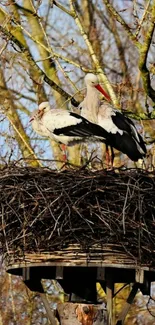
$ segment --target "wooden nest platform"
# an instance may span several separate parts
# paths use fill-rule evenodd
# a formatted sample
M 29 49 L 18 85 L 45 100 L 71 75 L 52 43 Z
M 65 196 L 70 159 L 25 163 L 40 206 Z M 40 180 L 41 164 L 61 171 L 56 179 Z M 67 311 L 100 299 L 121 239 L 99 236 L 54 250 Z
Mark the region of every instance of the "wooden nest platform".
M 29 264 L 34 265 L 93 266 L 107 266 L 133 268 L 139 266 L 147 270 L 155 270 L 155 178 L 154 174 L 139 169 L 110 171 L 92 171 L 85 169 L 78 170 L 72 169 L 59 172 L 43 168 L 36 169 L 32 168 L 7 167 L 0 171 L 1 230 L 0 235 L 2 253 L 8 268 L 21 266 Z

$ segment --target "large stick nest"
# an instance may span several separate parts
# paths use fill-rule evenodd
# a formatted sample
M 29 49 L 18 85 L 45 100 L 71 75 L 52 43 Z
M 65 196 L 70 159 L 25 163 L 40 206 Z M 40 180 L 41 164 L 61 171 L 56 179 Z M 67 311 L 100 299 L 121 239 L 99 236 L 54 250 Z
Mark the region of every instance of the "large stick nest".
M 89 250 L 94 246 L 103 249 L 108 245 L 115 248 L 118 244 L 126 255 L 131 257 L 138 263 L 148 266 L 155 266 L 155 179 L 153 174 L 140 170 L 110 171 L 70 170 L 59 172 L 41 168 L 36 169 L 30 168 L 6 168 L 0 171 L 0 176 L 1 218 L 2 222 L 1 229 L 1 238 L 3 254 L 9 255 L 11 251 L 15 255 L 30 253 L 36 253 L 62 251 L 71 245 L 80 247 L 81 251 L 89 254 Z

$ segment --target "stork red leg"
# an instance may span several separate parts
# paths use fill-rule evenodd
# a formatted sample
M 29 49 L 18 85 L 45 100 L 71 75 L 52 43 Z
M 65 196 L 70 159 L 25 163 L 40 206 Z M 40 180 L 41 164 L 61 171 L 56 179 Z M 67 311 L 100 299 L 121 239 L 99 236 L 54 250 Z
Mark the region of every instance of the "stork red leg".
M 106 145 L 106 163 L 108 168 L 109 168 L 110 162 L 109 148 L 107 144 Z
M 109 169 L 113 168 L 114 158 L 115 158 L 114 151 L 112 146 L 110 146 L 111 152 L 111 154 L 109 154 L 109 148 L 107 144 L 106 145 L 106 158 L 107 168 Z
M 111 165 L 113 169 L 113 165 L 115 156 L 113 147 L 109 147 L 111 148 Z
M 63 161 L 66 162 L 67 160 L 67 156 L 66 152 L 67 146 L 64 144 L 60 144 L 60 147 L 63 152 Z

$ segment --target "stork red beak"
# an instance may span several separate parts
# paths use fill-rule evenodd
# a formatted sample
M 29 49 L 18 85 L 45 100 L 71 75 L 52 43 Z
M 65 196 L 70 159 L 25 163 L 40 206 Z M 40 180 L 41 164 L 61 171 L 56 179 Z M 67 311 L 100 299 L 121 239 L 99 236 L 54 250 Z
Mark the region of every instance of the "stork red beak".
M 103 94 L 105 98 L 109 101 L 111 101 L 111 98 L 110 97 L 105 91 L 98 83 L 96 86 L 95 84 L 95 88 Z
M 44 110 L 38 110 L 35 116 L 32 116 L 29 121 L 29 123 L 33 121 L 35 118 L 36 117 L 39 119 L 41 119 L 44 113 Z
M 33 121 L 34 119 L 34 117 L 31 117 L 29 121 L 29 123 Z

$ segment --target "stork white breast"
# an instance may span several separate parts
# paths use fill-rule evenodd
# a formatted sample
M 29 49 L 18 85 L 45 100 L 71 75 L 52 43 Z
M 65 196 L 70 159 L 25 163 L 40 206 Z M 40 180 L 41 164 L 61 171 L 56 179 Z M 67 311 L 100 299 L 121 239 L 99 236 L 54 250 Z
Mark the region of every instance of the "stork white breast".
M 37 119 L 34 119 L 32 122 L 32 127 L 36 133 L 37 133 L 42 136 L 48 137 L 48 133 L 49 133 L 42 123 L 43 122 Z
M 113 110 L 111 105 L 108 103 L 106 104 L 104 104 L 99 107 L 98 120 L 98 124 L 103 127 L 106 131 L 110 133 L 115 134 L 118 132 L 121 135 L 123 135 L 123 130 L 120 130 L 113 122 L 111 117 L 116 115 L 114 110 Z

